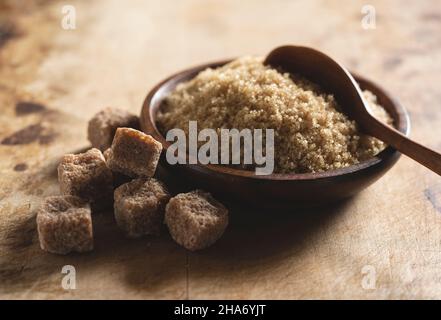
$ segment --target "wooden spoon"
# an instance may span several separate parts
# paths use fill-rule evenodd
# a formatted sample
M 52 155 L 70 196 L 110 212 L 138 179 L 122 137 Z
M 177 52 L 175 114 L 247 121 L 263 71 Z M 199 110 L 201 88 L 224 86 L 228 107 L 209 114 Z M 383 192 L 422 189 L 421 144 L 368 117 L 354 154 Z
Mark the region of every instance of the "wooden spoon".
M 356 121 L 362 131 L 382 141 L 391 146 L 440 175 L 441 175 L 441 154 L 438 153 L 410 139 L 395 129 L 383 123 L 375 118 L 357 83 L 347 69 L 328 56 L 321 52 L 311 48 L 298 46 L 283 46 L 275 49 L 269 53 L 264 62 L 266 64 L 294 74 L 298 74 L 318 84 L 327 92 L 332 93 L 350 118 Z

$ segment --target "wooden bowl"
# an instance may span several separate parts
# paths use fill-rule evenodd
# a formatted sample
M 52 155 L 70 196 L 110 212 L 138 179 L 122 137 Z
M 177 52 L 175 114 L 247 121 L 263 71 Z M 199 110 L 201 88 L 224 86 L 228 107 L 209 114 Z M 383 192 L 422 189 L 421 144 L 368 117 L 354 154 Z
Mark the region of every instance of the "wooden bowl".
M 151 135 L 162 144 L 164 149 L 162 153 L 160 163 L 174 176 L 181 181 L 189 183 L 195 188 L 201 188 L 211 192 L 217 197 L 228 201 L 239 202 L 245 205 L 252 205 L 260 207 L 281 208 L 302 206 L 319 205 L 337 201 L 352 196 L 367 187 L 378 179 L 398 161 L 401 154 L 389 146 L 375 157 L 361 163 L 344 168 L 320 173 L 284 174 L 274 174 L 263 176 L 256 176 L 253 171 L 241 170 L 219 165 L 185 164 L 169 165 L 166 160 L 165 153 L 170 144 L 158 130 L 155 123 L 157 112 L 161 106 L 164 98 L 180 83 L 189 80 L 208 67 L 214 68 L 225 64 L 232 60 L 226 60 L 197 66 L 175 74 L 162 81 L 151 90 L 144 101 L 141 114 L 141 127 L 144 132 Z M 408 136 L 410 126 L 408 114 L 402 105 L 378 85 L 359 76 L 353 75 L 363 89 L 368 89 L 376 95 L 380 104 L 390 113 L 394 120 L 394 126 L 404 134 Z

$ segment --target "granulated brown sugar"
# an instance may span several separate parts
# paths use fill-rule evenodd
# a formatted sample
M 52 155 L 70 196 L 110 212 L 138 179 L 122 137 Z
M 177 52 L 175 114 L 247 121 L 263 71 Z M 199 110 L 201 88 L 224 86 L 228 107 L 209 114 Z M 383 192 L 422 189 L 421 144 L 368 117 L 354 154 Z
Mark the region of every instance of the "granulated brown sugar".
M 385 144 L 377 139 L 360 133 L 356 123 L 343 114 L 333 95 L 322 92 L 318 86 L 300 77 L 281 72 L 263 64 L 261 58 L 251 57 L 242 57 L 219 68 L 204 70 L 193 79 L 178 86 L 167 98 L 164 106 L 158 117 L 158 126 L 164 132 L 174 128 L 180 128 L 188 134 L 188 124 L 191 119 L 197 121 L 198 130 L 209 128 L 220 130 L 220 128 L 253 129 L 274 129 L 275 160 L 275 173 L 289 173 L 320 172 L 345 167 L 373 157 L 385 148 Z M 376 97 L 366 90 L 364 94 L 375 114 L 381 121 L 391 124 L 392 120 L 383 108 L 377 104 Z

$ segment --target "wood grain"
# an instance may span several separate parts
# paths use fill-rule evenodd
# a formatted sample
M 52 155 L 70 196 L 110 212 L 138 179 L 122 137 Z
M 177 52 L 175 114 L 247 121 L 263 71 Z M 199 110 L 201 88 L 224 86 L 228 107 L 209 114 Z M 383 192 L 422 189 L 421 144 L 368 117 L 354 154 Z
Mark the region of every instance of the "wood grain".
M 0 298 L 62 299 L 81 298 L 187 299 L 208 298 L 441 298 L 441 184 L 437 175 L 404 157 L 387 175 L 357 196 L 340 205 L 313 211 L 255 211 L 245 208 L 233 208 L 230 228 L 217 244 L 203 252 L 189 253 L 175 244 L 165 232 L 161 237 L 129 241 L 119 233 L 110 214 L 94 216 L 96 251 L 85 255 L 54 256 L 39 250 L 35 227 L 35 212 L 44 196 L 58 193 L 55 168 L 62 154 L 87 148 L 86 121 L 103 106 L 113 105 L 138 113 L 148 90 L 161 79 L 179 70 L 202 63 L 246 54 L 266 54 L 272 47 L 292 43 L 316 47 L 336 58 L 351 69 L 381 84 L 400 99 L 411 114 L 413 138 L 436 150 L 441 150 L 440 72 L 441 68 L 441 7 L 438 2 L 407 2 L 404 8 L 401 1 L 369 1 L 377 10 L 377 28 L 365 31 L 361 25 L 361 1 L 202 1 L 152 1 L 134 0 L 127 3 L 118 0 L 76 1 L 77 30 L 63 30 L 60 26 L 62 2 L 56 1 L 35 1 L 17 2 L 7 0 L 0 5 L 0 141 L 15 141 L 0 146 Z M 77 272 L 77 289 L 68 291 L 61 288 L 61 267 L 67 264 L 75 265 Z M 363 287 L 366 271 L 375 271 L 375 288 Z

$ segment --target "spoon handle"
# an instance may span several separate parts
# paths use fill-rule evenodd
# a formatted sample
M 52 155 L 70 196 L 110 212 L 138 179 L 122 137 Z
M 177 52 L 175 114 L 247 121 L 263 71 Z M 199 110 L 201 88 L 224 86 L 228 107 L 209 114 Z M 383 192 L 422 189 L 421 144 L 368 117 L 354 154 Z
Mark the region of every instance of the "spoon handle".
M 376 137 L 416 161 L 428 168 L 439 175 L 441 175 L 441 154 L 430 149 L 410 139 L 397 130 L 386 125 L 375 119 L 375 122 L 372 123 L 372 135 Z

